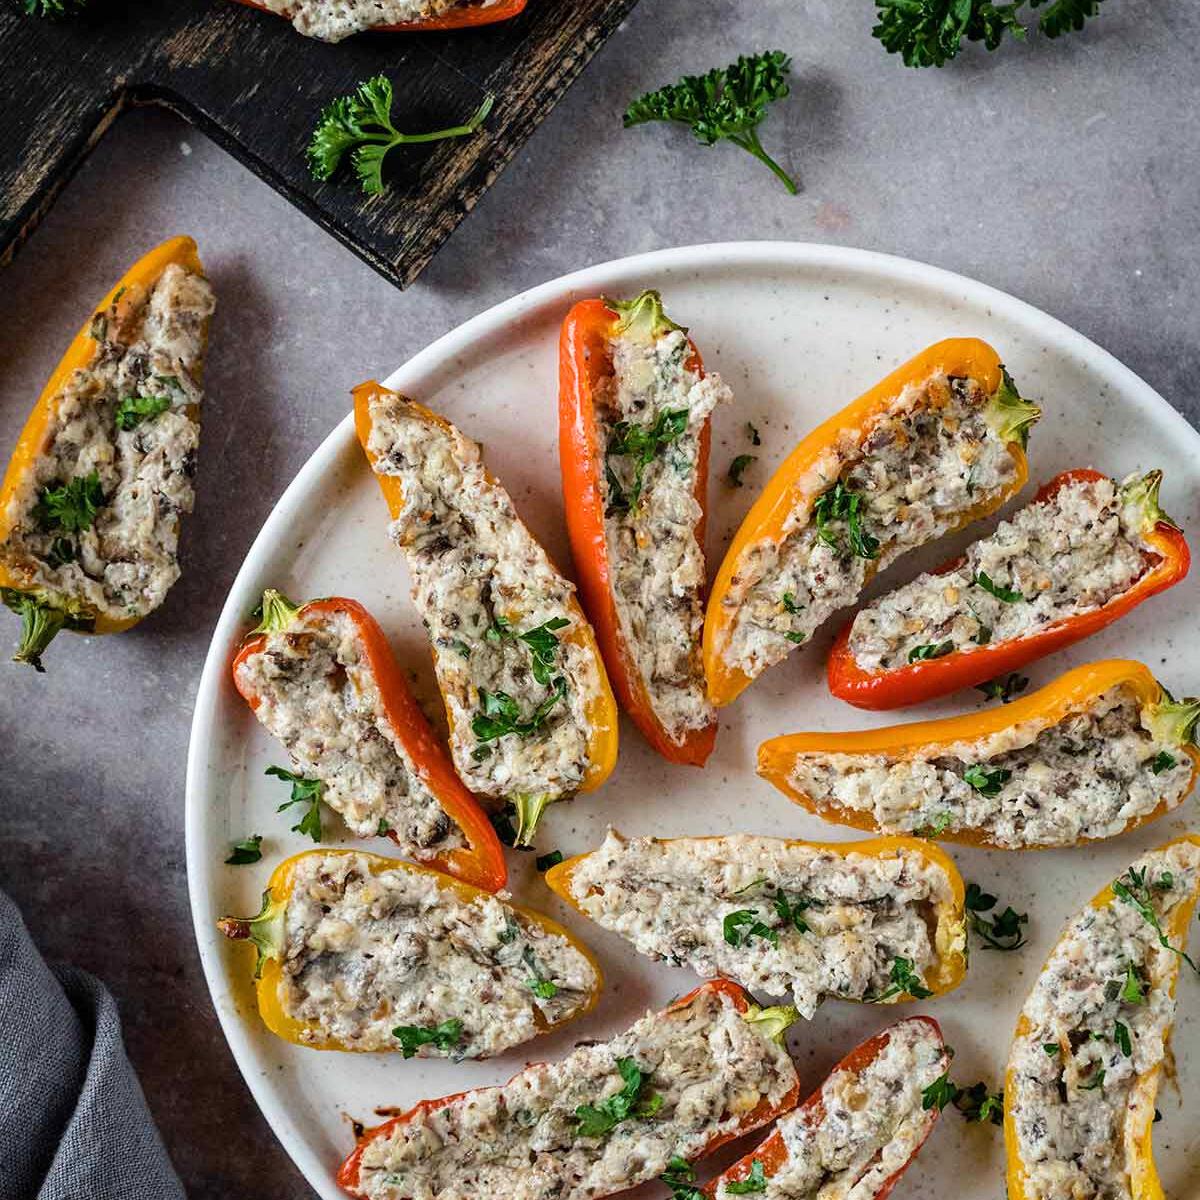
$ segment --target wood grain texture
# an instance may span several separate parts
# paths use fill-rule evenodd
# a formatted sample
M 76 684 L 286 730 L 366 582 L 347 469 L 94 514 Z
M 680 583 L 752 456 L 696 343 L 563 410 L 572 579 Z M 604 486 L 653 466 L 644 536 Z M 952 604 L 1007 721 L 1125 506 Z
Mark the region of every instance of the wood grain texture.
M 9 261 L 103 133 L 128 105 L 153 103 L 169 107 L 202 130 L 387 278 L 403 288 L 417 276 L 637 0 L 531 0 L 526 12 L 510 22 L 453 33 L 363 34 L 333 46 L 302 37 L 283 19 L 220 0 L 95 0 L 83 13 L 66 21 L 28 18 L 8 2 L 0 6 L 0 100 L 4 112 L 0 154 L 0 266 Z M 398 149 L 387 157 L 384 194 L 366 198 L 347 175 L 319 184 L 308 173 L 304 152 L 320 111 L 329 100 L 379 72 L 393 80 L 397 127 L 417 131 L 460 123 L 490 90 L 497 100 L 485 127 L 472 138 Z

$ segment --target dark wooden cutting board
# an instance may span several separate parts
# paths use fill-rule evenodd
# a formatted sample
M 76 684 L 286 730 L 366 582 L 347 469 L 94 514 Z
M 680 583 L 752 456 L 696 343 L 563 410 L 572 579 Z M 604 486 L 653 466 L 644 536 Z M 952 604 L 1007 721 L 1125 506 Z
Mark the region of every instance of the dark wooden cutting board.
M 169 107 L 197 126 L 386 277 L 403 288 L 414 279 L 637 0 L 531 0 L 525 13 L 512 21 L 454 33 L 362 34 L 333 46 L 300 36 L 286 20 L 222 0 L 92 0 L 83 14 L 52 21 L 24 16 L 17 0 L 0 0 L 0 264 L 7 262 L 111 123 L 130 105 L 153 103 Z M 393 80 L 397 127 L 415 132 L 458 124 L 471 114 L 489 90 L 497 100 L 484 129 L 474 137 L 392 151 L 385 167 L 386 192 L 368 199 L 347 176 L 320 185 L 309 176 L 304 152 L 318 115 L 328 101 L 378 72 Z M 131 179 L 121 205 L 136 203 L 137 179 Z

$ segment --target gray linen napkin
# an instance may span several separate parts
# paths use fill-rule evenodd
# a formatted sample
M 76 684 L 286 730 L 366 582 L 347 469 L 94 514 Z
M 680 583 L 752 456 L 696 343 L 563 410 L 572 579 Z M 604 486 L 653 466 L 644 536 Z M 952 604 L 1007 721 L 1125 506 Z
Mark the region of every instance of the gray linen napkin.
M 34 946 L 15 904 L 0 890 L 0 1199 L 5 1200 L 183 1200 L 185 1195 L 148 1110 L 141 1088 L 125 1053 L 115 1001 L 99 981 L 81 970 L 48 967 Z

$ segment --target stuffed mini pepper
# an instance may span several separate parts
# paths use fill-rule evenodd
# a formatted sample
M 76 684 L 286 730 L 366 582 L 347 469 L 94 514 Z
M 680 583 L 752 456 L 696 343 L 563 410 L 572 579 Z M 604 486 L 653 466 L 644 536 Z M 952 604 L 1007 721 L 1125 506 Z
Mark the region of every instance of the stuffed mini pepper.
M 901 555 L 993 512 L 1022 486 L 1028 474 L 1023 446 L 1041 410 L 1021 399 L 992 347 L 976 339 L 950 339 L 930 347 L 808 435 L 780 466 L 744 520 L 721 565 L 708 604 L 704 637 L 704 658 L 710 699 L 718 706 L 731 702 L 755 677 L 803 643 L 835 612 L 854 603 L 871 578 Z
M 273 873 L 257 916 L 224 918 L 218 926 L 229 938 L 247 941 L 257 949 L 256 988 L 260 1016 L 273 1034 L 314 1049 L 399 1052 L 404 1055 L 474 1058 L 496 1055 L 592 1010 L 603 986 L 599 968 L 588 949 L 548 918 L 425 868 L 357 851 L 313 850 L 285 860 Z
M 41 670 L 41 655 L 60 629 L 104 634 L 128 629 L 159 606 L 179 575 L 178 544 L 181 515 L 191 511 L 200 427 L 201 374 L 214 298 L 191 238 L 179 237 L 162 244 L 134 265 L 111 291 L 68 348 L 27 421 L 0 487 L 0 599 L 23 619 L 23 632 L 16 659 Z
M 611 830 L 600 848 L 552 867 L 546 883 L 566 901 L 605 928 L 622 935 L 643 955 L 688 967 L 704 977 L 728 977 L 757 993 L 775 996 L 791 994 L 801 1015 L 810 1019 L 825 996 L 882 1004 L 941 994 L 959 985 L 966 967 L 963 883 L 951 860 L 934 845 L 911 839 L 892 838 L 853 843 L 823 844 L 749 836 L 668 839 L 626 838 Z
M 1190 553 L 1180 530 L 1158 505 L 1160 470 L 1119 483 L 1091 469 L 1062 472 L 1042 488 L 1032 502 L 942 570 L 926 574 L 864 606 L 838 637 L 827 665 L 832 694 L 864 709 L 887 709 L 914 704 L 995 678 L 1098 632 L 1148 598 L 1180 581 L 1189 570 Z
M 594 1200 L 624 1191 L 662 1175 L 676 1156 L 692 1162 L 795 1107 L 799 1082 L 782 1040 L 795 1010 L 758 1008 L 736 984 L 721 980 L 708 983 L 663 1011 L 650 1013 L 608 1042 L 585 1044 L 559 1062 L 529 1066 L 505 1084 L 429 1101 L 364 1133 L 337 1180 L 351 1195 L 376 1200 L 412 1200 L 438 1196 Z
M 1076 668 L 1043 688 L 1002 707 L 952 718 L 848 733 L 798 733 L 768 740 L 760 746 L 757 771 L 792 799 L 826 820 L 888 834 L 917 834 L 991 848 L 1014 850 L 1070 846 L 1119 835 L 1176 808 L 1193 789 L 1200 766 L 1200 754 L 1193 742 L 1200 700 L 1173 701 L 1144 665 L 1126 660 L 1108 660 Z
M 291 21 L 296 30 L 306 36 L 333 43 L 364 31 L 387 32 L 414 32 L 463 29 L 501 22 L 515 17 L 525 9 L 528 0 L 238 0 L 243 4 L 282 16 Z
M 392 512 L 391 536 L 405 555 L 413 580 L 413 599 L 431 637 L 436 672 L 449 717 L 451 754 L 459 774 L 472 792 L 515 806 L 518 844 L 528 844 L 547 804 L 598 787 L 612 770 L 617 754 L 617 718 L 615 704 L 591 628 L 567 582 L 519 518 L 505 489 L 485 471 L 478 446 L 441 417 L 374 382 L 355 390 L 356 423 L 360 440 Z
M 1099 895 L 1068 925 L 1037 980 L 1018 1021 L 1004 1088 L 1009 1200 L 1061 1200 L 1065 1197 L 1161 1199 L 1164 1194 L 1154 1166 L 1151 1144 L 1158 1084 L 1164 1069 L 1172 1071 L 1168 1042 L 1175 1011 L 1175 990 L 1180 971 L 1198 969 L 1186 952 L 1187 935 L 1200 893 L 1200 837 L 1192 835 L 1146 853 Z
M 352 832 L 361 837 L 387 835 L 405 854 L 493 892 L 507 882 L 503 850 L 487 815 L 461 781 L 412 695 L 380 627 L 358 602 L 342 598 L 327 598 L 296 607 L 274 589 L 266 591 L 262 604 L 263 620 L 238 652 L 233 665 L 234 683 L 262 723 L 283 743 L 303 780 L 318 789 L 320 800 L 339 813 Z
M 941 1107 L 927 1102 L 927 1093 L 948 1071 L 950 1055 L 936 1022 L 925 1016 L 898 1022 L 858 1046 L 837 1065 L 819 1089 L 794 1111 L 782 1117 L 766 1140 L 705 1187 L 702 1194 L 712 1200 L 752 1194 L 763 1200 L 885 1200 L 917 1155 L 939 1118 Z
M 712 751 L 717 717 L 706 696 L 701 650 L 706 577 L 704 547 L 711 412 L 719 404 L 733 400 L 729 389 L 716 375 L 706 375 L 698 352 L 683 328 L 666 318 L 658 292 L 646 291 L 631 301 L 585 300 L 571 308 L 560 338 L 559 441 L 567 525 L 583 603 L 597 632 L 608 671 L 621 703 L 652 746 L 671 761 L 702 765 Z

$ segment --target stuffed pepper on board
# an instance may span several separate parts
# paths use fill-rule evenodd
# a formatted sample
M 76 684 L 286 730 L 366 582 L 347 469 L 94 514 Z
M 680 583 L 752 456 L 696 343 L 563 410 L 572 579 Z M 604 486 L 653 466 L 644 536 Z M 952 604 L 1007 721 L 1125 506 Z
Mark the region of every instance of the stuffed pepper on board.
M 1009 1060 L 1004 1091 L 1008 1200 L 1061 1200 L 1065 1197 L 1162 1200 L 1164 1194 L 1153 1162 L 1152 1137 L 1158 1084 L 1164 1069 L 1171 1070 L 1168 1041 L 1175 1014 L 1175 990 L 1181 968 L 1198 969 L 1186 952 L 1187 935 L 1200 891 L 1200 836 L 1190 835 L 1146 853 L 1070 922 L 1048 959 L 1021 1012 Z
M 599 967 L 586 947 L 551 919 L 428 869 L 359 851 L 313 850 L 285 860 L 274 870 L 257 916 L 223 918 L 218 927 L 228 938 L 248 940 L 257 949 L 256 990 L 260 1015 L 270 1031 L 291 1042 L 316 1049 L 400 1052 L 406 1059 L 415 1055 L 475 1058 L 496 1055 L 592 1010 L 603 986 Z
M 470 28 L 501 22 L 515 17 L 525 9 L 528 0 L 237 0 L 242 4 L 281 16 L 289 20 L 300 34 L 329 42 L 338 42 L 354 34 L 366 31 L 383 32 L 407 32 L 440 31 Z
M 1181 531 L 1159 506 L 1160 470 L 1117 482 L 1091 469 L 1074 469 L 1052 478 L 1028 505 L 942 570 L 928 573 L 864 606 L 837 638 L 827 666 L 831 693 L 861 708 L 883 710 L 919 703 L 1005 674 L 1096 633 L 1155 594 L 1182 580 L 1189 568 L 1190 554 Z
M 707 700 L 701 651 L 706 574 L 704 548 L 711 413 L 718 404 L 732 401 L 732 393 L 717 375 L 707 375 L 686 330 L 666 317 L 658 292 L 647 290 L 631 301 L 590 299 L 577 303 L 566 316 L 560 339 L 559 444 L 567 526 L 582 600 L 597 634 L 611 681 L 624 709 L 653 747 L 671 761 L 702 766 L 713 748 L 717 725 L 715 712 Z
M 834 613 L 853 604 L 872 577 L 904 554 L 995 511 L 1025 483 L 1028 470 L 1023 446 L 1041 410 L 1021 398 L 993 348 L 976 339 L 949 339 L 928 348 L 808 435 L 787 457 L 750 510 L 727 551 L 708 602 L 704 638 L 704 658 L 710 699 L 718 706 L 730 703 L 755 677 L 803 643 Z
M 41 655 L 60 629 L 101 634 L 126 630 L 158 607 L 179 575 L 178 550 L 180 515 L 192 510 L 202 388 L 201 373 L 214 297 L 191 238 L 169 239 L 136 263 L 107 295 L 67 349 L 28 418 L 0 486 L 0 599 L 22 618 L 23 632 L 16 659 L 41 670 Z
M 493 1197 L 508 1200 L 594 1200 L 621 1192 L 663 1175 L 674 1157 L 694 1161 L 795 1107 L 799 1080 L 782 1038 L 796 1011 L 785 1008 L 759 1009 L 738 985 L 719 979 L 706 984 L 659 1012 L 651 1012 L 608 1042 L 583 1045 L 557 1063 L 530 1065 L 505 1084 L 427 1101 L 365 1133 L 339 1173 L 338 1182 L 353 1196 L 374 1200 L 412 1200 L 417 1197 Z
M 752 1193 L 762 1200 L 819 1200 L 850 1197 L 854 1200 L 884 1200 L 916 1157 L 940 1116 L 941 1107 L 926 1101 L 925 1092 L 948 1072 L 950 1056 L 936 1021 L 920 1015 L 897 1023 L 859 1045 L 833 1069 L 819 1089 L 793 1111 L 782 1117 L 766 1140 L 702 1189 L 703 1196 L 716 1200 Z
M 791 995 L 802 1017 L 811 1018 L 824 997 L 886 1004 L 945 993 L 960 984 L 966 967 L 963 881 L 949 858 L 933 844 L 900 837 L 829 845 L 745 835 L 675 839 L 625 838 L 611 829 L 601 847 L 550 868 L 545 881 L 558 895 L 601 926 L 626 938 L 640 954 L 688 967 L 704 977 L 727 977 L 760 995 Z
M 1004 706 L 951 718 L 845 733 L 797 733 L 767 740 L 758 751 L 758 772 L 793 800 L 827 821 L 887 834 L 916 834 L 988 848 L 1014 850 L 1073 846 L 1122 834 L 1177 807 L 1193 789 L 1200 766 L 1200 754 L 1193 742 L 1200 700 L 1174 701 L 1143 664 L 1126 660 L 1106 660 L 1073 669 L 1045 687 Z
M 451 753 L 460 777 L 474 793 L 515 806 L 518 844 L 529 844 L 546 804 L 597 788 L 609 775 L 616 760 L 618 729 L 615 703 L 593 633 L 568 583 L 517 515 L 507 491 L 483 468 L 479 447 L 445 419 L 372 381 L 354 390 L 357 433 L 392 514 L 391 536 L 404 554 L 413 579 L 413 599 L 431 638 L 436 672 L 449 719 Z
M 503 850 L 490 820 L 459 778 L 415 700 L 381 628 L 357 601 L 334 597 L 294 606 L 276 590 L 267 590 L 262 601 L 263 619 L 234 657 L 234 684 L 262 723 L 281 741 L 303 776 L 321 784 L 320 796 L 360 838 L 386 834 L 406 855 L 492 892 L 504 887 L 507 876 Z

